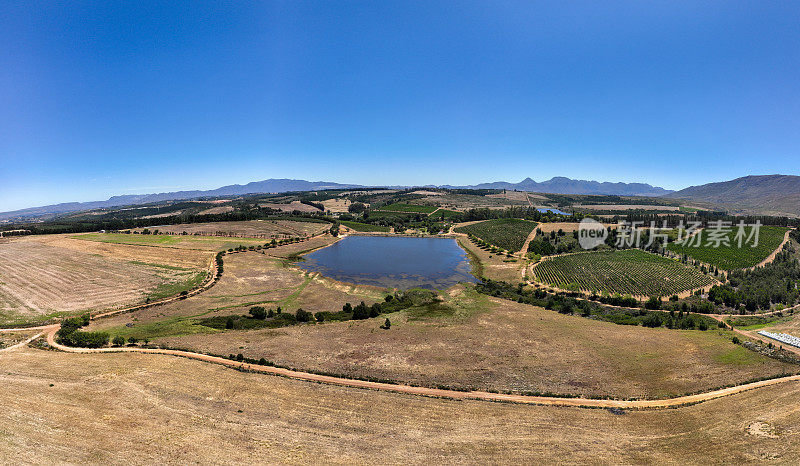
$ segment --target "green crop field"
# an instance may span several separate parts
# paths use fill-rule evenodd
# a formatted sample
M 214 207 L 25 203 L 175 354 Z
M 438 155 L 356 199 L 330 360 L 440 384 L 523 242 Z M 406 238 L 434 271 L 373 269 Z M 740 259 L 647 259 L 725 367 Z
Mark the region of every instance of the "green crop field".
M 434 206 L 422 205 L 418 205 L 399 203 L 394 203 L 396 204 L 387 205 L 380 208 L 379 210 L 384 211 L 394 212 L 415 213 L 429 214 L 435 211 L 438 207 Z
M 587 292 L 641 296 L 668 296 L 684 291 L 708 285 L 714 282 L 712 278 L 675 260 L 652 254 L 636 249 L 580 253 L 557 257 L 543 261 L 532 269 L 538 281 L 563 289 L 579 290 Z
M 764 226 L 760 227 L 758 245 L 752 248 L 752 242 L 748 243 L 743 242 L 741 249 L 736 238 L 738 227 L 734 226 L 726 236 L 729 244 L 718 247 L 709 244 L 709 228 L 702 231 L 702 241 L 700 246 L 696 247 L 673 242 L 668 245 L 667 249 L 678 254 L 684 254 L 702 262 L 710 264 L 724 270 L 732 270 L 753 267 L 768 257 L 781 243 L 787 229 L 782 227 Z M 745 227 L 746 238 L 751 234 L 751 228 Z
M 507 251 L 516 252 L 522 248 L 528 235 L 532 232 L 537 225 L 536 222 L 518 219 L 493 219 L 466 226 L 459 227 L 454 230 L 456 232 L 469 234 L 479 238 L 484 241 Z
M 356 231 L 363 232 L 389 232 L 390 228 L 387 226 L 375 225 L 362 223 L 351 221 L 340 221 L 341 224 L 347 227 Z

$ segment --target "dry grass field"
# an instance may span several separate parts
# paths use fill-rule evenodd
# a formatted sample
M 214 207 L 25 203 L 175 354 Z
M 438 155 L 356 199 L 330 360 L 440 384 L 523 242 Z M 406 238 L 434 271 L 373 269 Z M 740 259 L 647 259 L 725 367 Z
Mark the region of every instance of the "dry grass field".
M 334 199 L 329 199 L 319 202 L 324 206 L 326 211 L 341 213 L 348 212 L 348 209 L 352 202 L 348 199 L 344 198 L 332 198 Z
M 4 396 L 0 398 L 0 456 L 21 463 L 96 463 L 111 464 L 154 463 L 372 463 L 392 464 L 467 463 L 471 464 L 564 462 L 571 463 L 657 463 L 708 464 L 766 462 L 795 465 L 800 459 L 797 440 L 800 430 L 800 384 L 783 384 L 679 409 L 630 412 L 618 416 L 605 410 L 529 406 L 473 401 L 452 401 L 323 385 L 236 371 L 196 361 L 157 355 L 123 354 L 79 355 L 29 349 L 3 353 L 0 380 Z
M 112 329 L 114 334 L 152 339 L 165 335 L 188 335 L 216 331 L 197 324 L 200 318 L 238 314 L 246 314 L 250 307 L 258 305 L 273 309 L 279 306 L 288 311 L 295 312 L 297 308 L 313 311 L 339 311 L 345 302 L 356 304 L 363 300 L 369 304 L 383 299 L 385 293 L 376 287 L 348 285 L 307 273 L 282 260 L 255 251 L 225 256 L 224 273 L 219 282 L 206 292 L 182 301 L 107 318 L 93 322 L 90 329 Z M 293 246 L 287 245 L 269 251 L 275 251 Z
M 43 321 L 53 317 L 87 311 L 105 310 L 142 302 L 147 298 L 157 299 L 197 285 L 205 278 L 210 259 L 210 255 L 178 254 L 178 259 L 168 257 L 168 251 L 162 251 L 160 255 L 151 248 L 137 248 L 145 253 L 140 255 L 123 246 L 116 255 L 113 247 L 92 248 L 95 243 L 82 242 L 62 237 L 37 237 L 13 240 L 0 244 L 0 326 L 14 326 Z
M 393 325 L 389 331 L 378 328 L 386 316 L 365 320 L 247 331 L 203 332 L 185 332 L 173 337 L 164 335 L 153 343 L 217 354 L 242 354 L 253 359 L 263 358 L 297 369 L 328 372 L 353 377 L 375 377 L 423 385 L 579 395 L 652 398 L 675 396 L 741 382 L 758 377 L 798 371 L 796 367 L 758 355 L 730 342 L 731 334 L 717 330 L 703 332 L 624 326 L 560 314 L 531 306 L 488 298 L 463 288 L 454 288 L 448 294 L 446 311 L 415 309 L 388 315 Z M 321 283 L 291 301 L 298 307 L 312 311 L 321 310 L 328 301 L 338 308 L 347 296 L 319 298 L 325 294 L 325 284 Z M 125 336 L 144 323 L 150 310 L 144 314 L 125 316 L 92 324 L 96 328 L 116 327 Z M 134 328 L 122 327 L 133 322 Z
M 181 224 L 150 227 L 150 231 L 157 229 L 161 232 L 179 234 L 185 232 L 190 235 L 221 236 L 267 238 L 275 237 L 279 238 L 301 236 L 311 236 L 325 231 L 330 227 L 330 223 L 318 223 L 284 220 L 255 220 L 251 221 L 214 222 L 206 223 Z M 142 228 L 132 230 L 142 232 Z
M 126 244 L 140 246 L 149 246 L 161 248 L 184 249 L 203 251 L 217 251 L 244 246 L 255 246 L 265 244 L 268 240 L 261 238 L 236 238 L 183 235 L 145 235 L 114 233 L 83 233 L 72 236 L 72 238 L 87 241 L 116 244 Z

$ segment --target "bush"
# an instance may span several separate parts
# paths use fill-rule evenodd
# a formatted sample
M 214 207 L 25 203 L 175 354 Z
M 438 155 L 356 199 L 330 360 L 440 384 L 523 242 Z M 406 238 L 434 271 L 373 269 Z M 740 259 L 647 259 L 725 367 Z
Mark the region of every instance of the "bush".
M 125 338 L 120 336 L 115 336 L 112 341 L 112 344 L 115 346 L 123 346 L 125 343 Z

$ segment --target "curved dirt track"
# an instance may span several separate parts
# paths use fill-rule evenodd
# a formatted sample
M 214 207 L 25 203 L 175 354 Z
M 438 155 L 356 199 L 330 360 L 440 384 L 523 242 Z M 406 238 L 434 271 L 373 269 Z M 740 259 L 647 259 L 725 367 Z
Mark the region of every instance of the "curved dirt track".
M 678 407 L 702 402 L 758 388 L 791 381 L 800 381 L 800 375 L 789 376 L 744 384 L 703 393 L 659 400 L 611 400 L 605 399 L 571 398 L 505 394 L 480 391 L 457 391 L 351 379 L 317 374 L 276 367 L 256 365 L 188 351 L 164 349 L 129 347 L 91 349 L 67 347 L 56 342 L 55 337 L 58 328 L 52 328 L 47 334 L 47 340 L 49 345 L 62 351 L 73 353 L 98 353 L 131 352 L 177 356 L 221 365 L 245 371 L 275 375 L 300 380 L 355 388 L 379 390 L 414 395 L 453 399 L 476 400 L 555 406 L 601 408 L 648 409 Z

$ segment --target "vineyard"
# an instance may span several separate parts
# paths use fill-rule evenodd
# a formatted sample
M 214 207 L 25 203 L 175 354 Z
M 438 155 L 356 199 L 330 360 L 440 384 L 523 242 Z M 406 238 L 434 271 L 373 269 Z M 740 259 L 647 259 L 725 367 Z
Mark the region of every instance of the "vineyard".
M 708 246 L 708 230 L 702 230 L 701 245 L 697 247 L 671 242 L 666 249 L 678 254 L 686 255 L 696 260 L 706 263 L 724 270 L 732 270 L 752 267 L 760 263 L 776 250 L 781 243 L 787 230 L 786 228 L 770 226 L 761 226 L 759 233 L 759 239 L 757 247 L 752 247 L 752 242 L 743 242 L 742 247 L 738 248 L 738 242 L 735 238 L 738 228 L 734 227 L 727 235 L 728 246 L 723 244 L 718 247 Z M 751 228 L 745 227 L 746 238 L 751 234 Z
M 347 221 L 341 220 L 340 222 L 342 225 L 359 232 L 390 232 L 390 227 L 386 226 L 368 224 L 352 221 Z
M 673 260 L 635 249 L 630 250 L 581 253 L 557 257 L 541 262 L 532 269 L 538 281 L 563 289 L 579 290 L 591 293 L 601 293 L 640 296 L 669 296 L 684 291 L 712 284 L 714 279 Z
M 494 219 L 456 228 L 454 232 L 463 233 L 474 236 L 487 243 L 507 251 L 516 252 L 522 248 L 528 236 L 534 229 L 538 223 L 525 220 L 504 218 L 502 219 Z
M 400 203 L 394 203 L 396 204 L 387 205 L 380 208 L 379 210 L 384 211 L 392 212 L 415 213 L 429 214 L 437 210 L 437 206 L 421 205 L 406 204 Z

